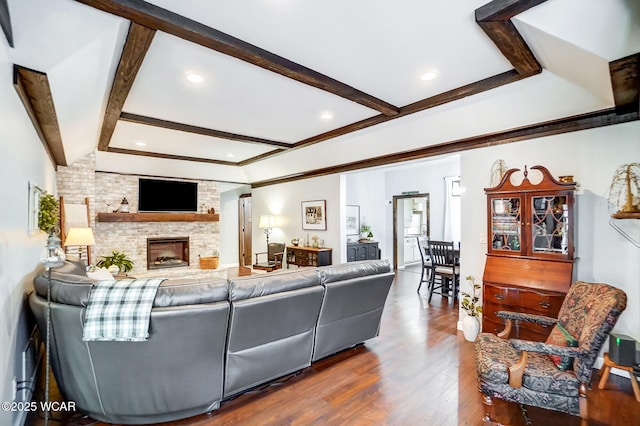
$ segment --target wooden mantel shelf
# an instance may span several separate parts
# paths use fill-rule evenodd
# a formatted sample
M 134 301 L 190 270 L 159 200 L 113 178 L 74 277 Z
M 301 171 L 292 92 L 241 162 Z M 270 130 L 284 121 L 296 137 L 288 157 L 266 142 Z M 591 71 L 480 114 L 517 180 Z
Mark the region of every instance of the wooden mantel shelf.
M 215 222 L 219 221 L 219 214 L 178 213 L 97 213 L 97 221 L 102 222 Z

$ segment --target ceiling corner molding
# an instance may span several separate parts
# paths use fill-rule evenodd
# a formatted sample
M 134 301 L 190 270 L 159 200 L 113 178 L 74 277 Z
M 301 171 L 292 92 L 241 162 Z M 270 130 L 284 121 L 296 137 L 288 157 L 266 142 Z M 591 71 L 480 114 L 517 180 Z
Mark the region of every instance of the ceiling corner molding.
M 501 52 L 512 64 L 519 73 L 526 76 L 534 75 L 542 71 L 542 67 L 524 40 L 511 21 L 514 16 L 547 1 L 545 0 L 495 0 L 475 10 L 475 14 L 477 23 L 495 44 Z
M 26 68 L 18 65 L 14 65 L 13 81 L 15 89 L 24 106 L 27 113 L 32 122 L 37 133 L 42 142 L 44 147 L 52 162 L 56 166 L 67 166 L 66 158 L 54 103 L 48 79 L 46 74 L 41 72 Z
M 8 0 L 0 0 L 0 24 L 10 47 L 12 48 L 14 47 L 13 40 L 13 35 L 10 16 L 8 5 Z
M 398 108 L 393 105 L 332 78 L 251 44 L 186 17 L 141 0 L 75 0 L 81 3 L 132 21 L 144 26 L 170 34 L 185 40 L 219 52 L 308 85 L 331 93 L 380 112 L 385 115 L 392 116 L 398 114 Z
M 121 113 L 122 109 L 133 83 L 155 34 L 155 30 L 145 27 L 132 21 L 129 30 L 115 75 L 106 108 L 98 144 L 98 150 L 102 151 L 106 151 L 109 146 L 110 141 Z
M 609 63 L 610 73 L 615 105 L 617 110 L 622 112 L 629 111 L 636 111 L 640 110 L 640 52 L 614 61 Z

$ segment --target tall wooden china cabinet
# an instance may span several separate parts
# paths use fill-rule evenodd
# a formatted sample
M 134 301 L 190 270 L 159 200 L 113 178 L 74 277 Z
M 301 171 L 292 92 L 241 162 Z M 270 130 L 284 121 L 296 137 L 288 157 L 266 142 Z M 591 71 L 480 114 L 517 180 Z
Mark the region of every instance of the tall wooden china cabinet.
M 483 313 L 482 330 L 489 332 L 498 332 L 504 328 L 504 321 L 495 314 L 501 310 L 512 311 L 556 317 L 573 278 L 574 251 L 574 199 L 575 183 L 556 180 L 545 167 L 537 165 L 530 168 L 541 172 L 542 180 L 534 185 L 529 179 L 529 172 L 525 166 L 523 181 L 517 186 L 511 183 L 512 175 L 521 169 L 509 169 L 497 187 L 485 189 L 487 197 L 488 234 L 488 250 L 483 280 Z M 538 324 L 524 322 L 514 324 L 510 337 L 544 342 L 551 329 Z

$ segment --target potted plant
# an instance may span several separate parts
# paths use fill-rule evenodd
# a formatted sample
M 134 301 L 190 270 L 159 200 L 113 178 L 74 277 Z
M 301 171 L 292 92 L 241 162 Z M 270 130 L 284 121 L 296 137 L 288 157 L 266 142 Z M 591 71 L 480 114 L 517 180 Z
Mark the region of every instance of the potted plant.
M 467 276 L 466 279 L 471 285 L 472 289 L 472 294 L 460 291 L 462 296 L 461 307 L 467 314 L 467 315 L 462 322 L 463 333 L 467 341 L 475 341 L 480 328 L 479 317 L 482 312 L 482 307 L 480 304 L 480 299 L 477 291 L 481 289 L 481 285 L 475 283 L 475 278 L 472 276 Z
M 126 253 L 113 250 L 110 256 L 102 256 L 101 260 L 97 262 L 96 266 L 100 267 L 104 267 L 108 269 L 110 273 L 119 275 L 122 273 L 126 273 L 130 271 L 133 267 L 133 262 Z
M 371 226 L 363 222 L 361 225 L 360 230 L 360 234 L 361 240 L 367 240 L 373 237 Z

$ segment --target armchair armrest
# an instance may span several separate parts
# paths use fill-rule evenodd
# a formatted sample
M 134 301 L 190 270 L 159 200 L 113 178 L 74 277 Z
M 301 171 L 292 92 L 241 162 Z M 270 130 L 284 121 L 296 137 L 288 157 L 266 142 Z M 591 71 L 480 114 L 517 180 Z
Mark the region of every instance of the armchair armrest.
M 504 319 L 516 320 L 520 320 L 539 324 L 544 325 L 551 326 L 556 324 L 558 320 L 554 318 L 538 315 L 522 313 L 506 311 L 498 311 L 497 316 Z
M 577 347 L 566 347 L 549 344 L 541 342 L 535 342 L 518 339 L 510 339 L 512 346 L 516 349 L 524 351 L 544 353 L 550 355 L 555 355 L 571 357 L 579 357 L 588 354 L 588 351 Z
M 258 264 L 259 263 L 258 256 L 261 255 L 268 255 L 268 252 L 256 252 L 255 255 L 255 264 Z

